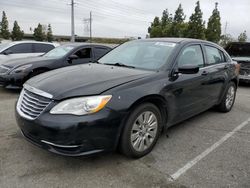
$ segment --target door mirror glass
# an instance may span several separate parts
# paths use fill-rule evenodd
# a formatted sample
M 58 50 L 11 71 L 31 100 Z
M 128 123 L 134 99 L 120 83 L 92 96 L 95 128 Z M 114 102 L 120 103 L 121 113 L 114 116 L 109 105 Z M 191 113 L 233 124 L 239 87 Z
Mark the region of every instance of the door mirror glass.
M 178 73 L 187 74 L 195 74 L 199 72 L 199 66 L 191 65 L 182 65 L 184 66 L 180 66 L 178 69 Z

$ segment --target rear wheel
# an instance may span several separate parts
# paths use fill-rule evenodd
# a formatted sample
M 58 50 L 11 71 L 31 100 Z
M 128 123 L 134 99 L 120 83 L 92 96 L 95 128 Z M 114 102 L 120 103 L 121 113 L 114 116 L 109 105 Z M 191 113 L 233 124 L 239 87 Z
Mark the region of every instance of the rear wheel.
M 161 125 L 162 120 L 160 111 L 159 110 L 156 106 L 150 103 L 146 103 L 139 106 L 135 109 L 133 111 L 128 118 L 126 123 L 121 137 L 120 148 L 122 153 L 129 157 L 136 158 L 142 157 L 143 156 L 147 154 L 152 150 L 156 143 L 158 139 L 160 131 Z
M 235 83 L 231 82 L 230 82 L 227 87 L 226 93 L 225 94 L 223 98 L 221 103 L 218 105 L 218 109 L 222 112 L 227 112 L 231 111 L 232 108 L 234 104 L 236 95 L 236 87 Z

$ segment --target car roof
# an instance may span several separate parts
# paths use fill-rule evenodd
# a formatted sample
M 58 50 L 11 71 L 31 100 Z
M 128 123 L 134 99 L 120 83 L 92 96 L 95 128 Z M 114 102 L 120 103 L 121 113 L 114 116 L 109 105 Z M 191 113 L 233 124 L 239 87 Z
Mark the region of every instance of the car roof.
M 100 46 L 110 48 L 112 48 L 111 45 L 106 44 L 92 43 L 68 43 L 61 45 L 64 46 L 68 46 L 77 47 L 92 46 Z
M 213 43 L 208 41 L 198 39 L 188 38 L 149 38 L 147 39 L 139 39 L 142 41 L 148 41 L 163 42 L 167 42 L 182 43 L 194 42 L 209 43 Z
M 17 41 L 13 42 L 5 42 L 0 44 L 7 44 L 6 47 L 10 47 L 18 44 L 23 44 L 28 43 L 37 44 L 41 44 L 54 45 L 52 46 L 56 47 L 60 45 L 57 43 L 46 42 L 34 41 Z

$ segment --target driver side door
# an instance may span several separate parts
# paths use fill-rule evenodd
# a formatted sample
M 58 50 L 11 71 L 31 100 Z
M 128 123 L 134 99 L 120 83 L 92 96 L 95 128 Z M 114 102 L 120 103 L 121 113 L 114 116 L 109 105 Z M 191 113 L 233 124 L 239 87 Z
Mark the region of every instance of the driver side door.
M 175 114 L 174 116 L 173 123 L 176 123 L 192 116 L 199 113 L 207 108 L 208 102 L 208 97 L 207 93 L 210 92 L 206 86 L 206 82 L 208 81 L 208 76 L 205 74 L 203 74 L 203 68 L 205 65 L 204 56 L 202 48 L 200 44 L 192 44 L 184 48 L 180 53 L 177 59 L 175 70 L 178 70 L 179 67 L 192 66 L 196 66 L 200 67 L 199 72 L 194 74 L 190 74 L 178 73 L 173 76 L 172 81 L 172 88 L 171 93 L 173 97 L 175 105 L 174 110 Z

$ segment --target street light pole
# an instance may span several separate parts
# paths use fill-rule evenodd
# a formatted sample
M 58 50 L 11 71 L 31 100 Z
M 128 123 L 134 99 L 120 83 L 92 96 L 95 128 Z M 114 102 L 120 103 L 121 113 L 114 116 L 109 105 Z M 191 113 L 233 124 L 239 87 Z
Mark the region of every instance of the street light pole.
M 90 42 L 92 42 L 92 11 L 90 11 Z
M 75 42 L 75 31 L 74 16 L 74 4 L 75 6 L 74 0 L 71 0 L 71 42 Z

